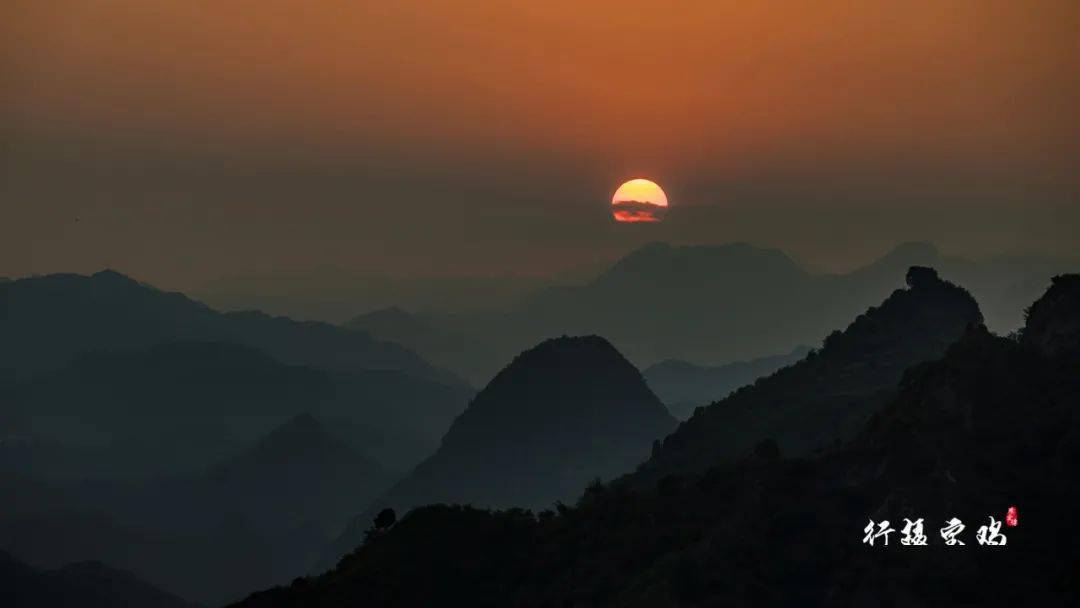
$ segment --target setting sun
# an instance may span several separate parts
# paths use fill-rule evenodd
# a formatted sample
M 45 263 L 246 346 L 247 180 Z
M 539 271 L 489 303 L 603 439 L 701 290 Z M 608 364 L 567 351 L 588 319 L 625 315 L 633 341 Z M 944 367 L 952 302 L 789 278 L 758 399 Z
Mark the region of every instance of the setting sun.
M 658 222 L 662 220 L 668 208 L 668 200 L 666 195 L 659 185 L 648 179 L 637 178 L 625 182 L 617 189 L 612 198 L 612 210 L 615 220 L 619 222 Z

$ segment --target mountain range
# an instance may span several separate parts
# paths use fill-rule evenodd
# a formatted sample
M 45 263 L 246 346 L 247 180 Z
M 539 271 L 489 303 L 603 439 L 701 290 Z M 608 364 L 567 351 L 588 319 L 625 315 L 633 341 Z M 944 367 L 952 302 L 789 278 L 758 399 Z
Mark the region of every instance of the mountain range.
M 246 590 L 280 584 L 348 552 L 336 570 L 252 597 L 258 603 L 429 605 L 435 598 L 488 605 L 749 603 L 763 597 L 804 604 L 883 598 L 876 580 L 895 573 L 887 560 L 856 566 L 858 556 L 822 535 L 862 509 L 880 516 L 896 499 L 885 491 L 892 482 L 926 503 L 941 496 L 973 513 L 982 500 L 1027 500 L 1053 513 L 1052 498 L 1075 500 L 1064 474 L 1075 471 L 1075 401 L 1077 278 L 1061 276 L 1027 312 L 1022 330 L 1004 339 L 988 334 L 980 307 L 968 292 L 923 266 L 896 269 L 903 260 L 937 253 L 915 244 L 849 275 L 818 275 L 798 269 L 783 253 L 744 246 L 682 249 L 659 244 L 637 251 L 584 287 L 546 290 L 501 313 L 415 316 L 396 308 L 361 316 L 345 328 L 244 313 L 221 313 L 110 272 L 21 279 L 0 285 L 0 391 L 6 399 L 0 411 L 0 489 L 10 506 L 0 513 L 0 547 L 39 569 L 54 570 L 74 561 L 97 560 L 135 573 L 161 589 L 211 604 L 237 598 Z M 668 361 L 639 374 L 623 347 L 645 361 L 663 351 L 668 329 L 706 361 L 729 349 L 767 343 L 774 328 L 802 335 L 878 290 L 882 298 L 837 322 L 817 350 L 723 366 Z M 467 384 L 390 339 L 391 334 L 441 355 L 424 357 L 449 368 L 465 350 L 493 361 L 504 350 L 565 323 L 568 328 L 601 326 L 620 337 L 538 338 L 474 396 Z M 753 533 L 774 540 L 788 531 L 797 537 L 775 559 L 753 547 Z M 688 419 L 679 425 L 648 385 L 654 382 L 673 404 L 696 403 Z M 1007 400 L 1047 412 L 1009 428 Z M 386 506 L 405 516 L 399 524 L 368 527 Z M 971 479 L 982 499 L 970 500 L 947 484 Z M 1029 578 L 1064 585 L 1053 566 L 1028 572 Z M 964 452 L 950 448 L 938 418 L 960 436 Z M 786 500 L 827 505 L 831 515 L 812 514 Z M 713 569 L 743 575 L 735 588 L 716 578 Z M 820 518 L 820 530 L 791 523 L 805 517 Z M 815 546 L 824 547 L 820 565 L 803 557 Z M 791 587 L 771 576 L 793 571 Z M 1018 479 L 1021 468 L 1045 487 Z M 1007 481 L 1028 494 L 999 491 Z M 977 408 L 984 426 L 970 426 Z M 983 469 L 1001 465 L 1005 478 Z M 674 390 L 693 390 L 680 402 Z
M 716 460 L 705 450 L 681 469 L 589 486 L 576 504 L 536 514 L 520 509 L 493 511 L 467 506 L 435 505 L 414 510 L 400 521 L 380 529 L 328 573 L 255 594 L 237 606 L 305 606 L 470 604 L 479 606 L 636 605 L 692 606 L 725 605 L 881 606 L 886 605 L 1071 605 L 1080 591 L 1075 578 L 1080 532 L 1071 524 L 1080 490 L 1080 420 L 1075 409 L 1080 393 L 1080 274 L 1056 277 L 1047 291 L 1028 309 L 1023 330 L 1010 337 L 996 337 L 977 321 L 966 325 L 941 352 L 944 335 L 924 334 L 931 344 L 915 348 L 939 353 L 907 368 L 884 404 L 853 434 L 815 453 L 787 456 L 775 439 L 763 438 L 744 456 Z M 821 354 L 842 362 L 845 353 L 863 352 L 866 367 L 848 371 L 875 379 L 874 354 L 903 352 L 887 347 L 897 336 L 874 327 L 891 319 L 896 330 L 910 325 L 908 303 L 935 296 L 951 302 L 942 317 L 971 316 L 969 295 L 924 271 L 915 271 L 910 289 L 891 296 L 876 315 L 869 313 L 829 340 Z M 926 547 L 900 542 L 904 520 L 925 524 Z M 783 369 L 776 373 L 809 394 L 821 386 Z M 680 434 L 689 439 L 685 423 L 653 458 L 663 464 Z M 976 539 L 992 538 L 994 518 L 1008 543 L 988 547 Z M 948 546 L 944 532 L 956 517 L 961 545 Z M 895 529 L 873 545 L 865 538 L 882 523 Z M 1002 524 L 1011 506 L 1020 514 L 1015 526 Z M 921 326 L 954 328 L 951 322 Z M 722 402 L 705 408 L 721 412 Z
M 71 606 L 90 608 L 144 607 L 169 608 L 195 608 L 195 605 L 160 590 L 140 580 L 128 573 L 110 568 L 98 562 L 80 562 L 49 570 L 36 569 L 22 563 L 5 553 L 0 552 L 0 603 L 8 608 L 61 608 Z
M 220 313 L 181 294 L 161 291 L 109 269 L 90 276 L 57 274 L 19 279 L 0 285 L 0 297 L 5 313 L 0 319 L 0 369 L 13 370 L 20 375 L 58 368 L 83 352 L 101 350 L 132 350 L 172 341 L 221 342 L 245 345 L 262 351 L 286 364 L 311 366 L 334 371 L 392 370 L 453 386 L 465 385 L 455 375 L 432 366 L 412 351 L 400 345 L 379 341 L 361 332 L 347 330 L 326 323 L 301 322 L 256 312 Z
M 6 393 L 10 399 L 8 432 L 37 439 L 20 452 L 0 450 L 0 464 L 26 473 L 55 478 L 99 475 L 102 468 L 124 477 L 192 471 L 223 458 L 251 440 L 298 413 L 309 412 L 333 422 L 336 432 L 391 470 L 406 471 L 437 446 L 439 439 L 473 394 L 459 385 L 448 385 L 395 370 L 336 371 L 283 363 L 252 347 L 237 344 L 197 342 L 166 342 L 139 349 L 83 352 L 60 367 L 14 381 Z M 15 458 L 34 464 L 18 468 Z
M 0 495 L 8 506 L 0 515 L 0 548 L 47 567 L 58 567 L 70 561 L 97 560 L 126 569 L 173 593 L 214 605 L 235 598 L 254 586 L 265 586 L 289 580 L 297 573 L 309 571 L 358 510 L 382 493 L 393 479 L 376 464 L 330 432 L 323 423 L 307 413 L 288 420 L 241 451 L 197 473 L 122 481 L 88 478 L 77 484 L 46 484 L 21 477 L 0 474 Z
M 808 270 L 782 251 L 741 243 L 682 247 L 657 242 L 632 251 L 589 280 L 570 285 L 555 285 L 534 291 L 514 302 L 470 312 L 440 312 L 436 307 L 411 315 L 395 308 L 359 316 L 348 324 L 383 339 L 396 341 L 482 385 L 515 353 L 550 336 L 599 334 L 612 342 L 634 364 L 644 369 L 665 359 L 677 359 L 708 367 L 789 352 L 801 344 L 819 344 L 826 334 L 903 286 L 903 273 L 913 265 L 937 268 L 943 278 L 966 286 L 980 300 L 988 326 L 1003 333 L 1021 325 L 1020 310 L 1046 287 L 1048 277 L 1067 268 L 1059 263 L 1014 257 L 976 262 L 946 257 L 928 243 L 905 243 L 872 263 L 845 273 L 821 273 Z
M 744 456 L 762 439 L 773 439 L 784 453 L 802 455 L 853 435 L 893 397 L 906 369 L 937 358 L 971 326 L 983 323 L 978 304 L 967 291 L 939 278 L 933 269 L 913 266 L 907 273 L 908 288 L 895 291 L 878 306 L 872 307 L 854 319 L 845 330 L 830 333 L 820 350 L 812 351 L 806 358 L 697 411 L 663 442 L 633 476 L 649 484 L 668 474 L 696 474 L 715 463 Z

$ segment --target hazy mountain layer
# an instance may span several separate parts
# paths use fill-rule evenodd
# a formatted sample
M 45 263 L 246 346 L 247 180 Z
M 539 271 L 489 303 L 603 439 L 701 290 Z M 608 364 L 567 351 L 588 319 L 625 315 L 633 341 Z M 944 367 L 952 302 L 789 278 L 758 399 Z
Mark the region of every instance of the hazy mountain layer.
M 414 318 L 405 332 L 399 315 L 376 314 L 362 319 L 358 325 L 378 336 L 399 341 L 482 385 L 515 353 L 543 339 L 564 334 L 601 334 L 641 369 L 667 359 L 681 359 L 709 366 L 789 352 L 800 344 L 819 345 L 825 335 L 903 286 L 903 273 L 913 265 L 936 267 L 944 278 L 967 287 L 981 304 L 989 327 L 1003 333 L 1021 326 L 1021 309 L 1045 290 L 1049 276 L 1067 270 L 1059 264 L 1031 259 L 1004 259 L 972 262 L 944 257 L 929 243 L 902 244 L 872 263 L 847 273 L 825 274 L 809 271 L 781 251 L 744 244 L 678 246 L 656 243 L 634 250 L 588 281 L 536 291 L 516 304 L 503 305 L 489 312 L 440 314 L 435 310 Z
M 91 352 L 80 355 L 59 369 L 38 373 L 9 387 L 12 422 L 5 433 L 23 436 L 32 443 L 0 450 L 0 465 L 29 474 L 49 477 L 154 475 L 198 469 L 227 455 L 284 420 L 305 411 L 334 422 L 335 432 L 393 470 L 408 470 L 438 445 L 438 440 L 467 403 L 470 391 L 390 370 L 331 371 L 283 363 L 246 345 L 174 341 L 136 350 Z
M 461 370 L 463 362 L 490 359 L 493 353 L 487 351 L 492 347 L 482 338 L 469 337 L 437 325 L 421 316 L 412 314 L 396 306 L 377 310 L 354 317 L 343 325 L 347 328 L 363 331 L 377 339 L 406 345 L 437 365 L 448 369 Z
M 695 408 L 723 398 L 736 389 L 752 383 L 756 380 L 802 359 L 811 351 L 810 347 L 801 346 L 787 354 L 764 357 L 747 361 L 739 361 L 717 366 L 703 366 L 680 360 L 669 359 L 651 366 L 642 372 L 648 384 L 676 418 L 684 420 L 692 415 Z
M 63 608 L 74 606 L 85 608 L 115 608 L 119 607 L 142 608 L 194 608 L 194 605 L 145 583 L 129 573 L 110 568 L 98 562 L 87 562 L 75 563 L 53 570 L 42 570 L 33 568 L 0 551 L 0 603 L 7 608 Z
M 58 367 L 86 351 L 142 348 L 169 341 L 199 341 L 243 344 L 263 351 L 284 363 L 317 367 L 335 371 L 394 370 L 452 385 L 461 383 L 450 373 L 432 367 L 415 353 L 399 345 L 377 341 L 362 332 L 349 331 L 326 323 L 300 322 L 255 312 L 219 313 L 178 293 L 166 293 L 109 270 L 90 275 L 51 275 L 16 280 L 0 285 L 0 300 L 6 313 L 0 317 L 0 367 L 16 371 L 21 375 Z
M 138 482 L 111 482 L 87 479 L 77 484 L 49 486 L 24 479 L 0 476 L 0 495 L 8 506 L 0 515 L 0 549 L 51 568 L 75 560 L 96 560 L 116 564 L 181 595 L 214 604 L 234 599 L 252 587 L 280 583 L 309 570 L 359 509 L 385 490 L 390 480 L 379 467 L 326 430 L 321 422 L 306 414 L 291 419 L 238 454 L 198 474 L 157 478 Z

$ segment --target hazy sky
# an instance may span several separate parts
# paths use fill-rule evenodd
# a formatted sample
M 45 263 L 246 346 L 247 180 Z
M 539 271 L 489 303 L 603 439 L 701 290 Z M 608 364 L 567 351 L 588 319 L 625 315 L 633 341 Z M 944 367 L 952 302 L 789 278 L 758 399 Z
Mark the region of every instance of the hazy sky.
M 863 262 L 903 240 L 932 240 L 948 253 L 979 257 L 1014 251 L 1073 257 L 1080 248 L 1080 42 L 1080 2 L 1062 1 L 746 2 L 352 2 L 321 0 L 8 0 L 0 10 L 0 275 L 117 268 L 168 287 L 186 288 L 219 276 L 331 267 L 395 274 L 539 274 L 606 259 L 648 240 L 688 243 L 750 242 L 780 247 L 813 264 L 839 269 Z M 620 181 L 637 176 L 653 178 L 666 189 L 672 208 L 661 224 L 615 225 L 607 205 Z

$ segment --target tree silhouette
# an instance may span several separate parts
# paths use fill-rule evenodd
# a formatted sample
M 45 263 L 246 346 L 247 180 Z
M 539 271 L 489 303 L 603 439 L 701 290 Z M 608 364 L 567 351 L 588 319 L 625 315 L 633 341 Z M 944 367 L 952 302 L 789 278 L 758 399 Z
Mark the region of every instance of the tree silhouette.
M 372 525 L 364 534 L 364 540 L 365 544 L 369 542 L 373 539 L 382 536 L 396 523 L 397 519 L 395 511 L 391 508 L 383 508 L 374 519 Z
M 381 510 L 374 520 L 374 527 L 379 530 L 385 530 L 392 526 L 397 520 L 395 511 L 391 508 L 386 508 Z

